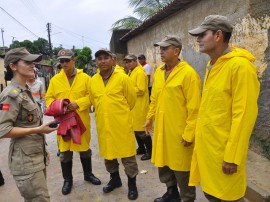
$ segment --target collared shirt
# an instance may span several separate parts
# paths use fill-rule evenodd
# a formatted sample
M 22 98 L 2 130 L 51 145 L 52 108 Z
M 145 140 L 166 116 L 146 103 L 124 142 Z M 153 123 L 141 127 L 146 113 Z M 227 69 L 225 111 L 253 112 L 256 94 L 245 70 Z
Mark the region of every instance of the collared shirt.
M 45 98 L 45 87 L 41 81 L 37 79 L 35 79 L 35 80 L 31 85 L 28 81 L 27 84 L 28 86 L 32 94 L 32 95 L 37 102 L 40 103 L 44 102 L 45 101 L 44 96 Z
M 113 67 L 112 66 L 111 71 L 108 77 L 104 78 L 102 74 L 101 75 L 101 71 L 100 74 L 103 80 L 105 86 L 106 86 L 110 78 L 114 71 L 115 67 Z
M 67 75 L 68 80 L 70 85 L 71 86 L 73 82 L 77 72 L 77 70 L 74 66 L 74 69 L 73 73 L 69 76 Z
M 222 55 L 224 55 L 232 51 L 230 48 L 231 47 L 229 47 L 225 49 Z M 207 67 L 209 71 L 210 71 L 213 65 L 212 63 L 211 65 L 211 61 Z
M 165 72 L 165 79 L 166 81 L 168 77 L 174 68 L 174 67 L 171 68 L 169 67 L 165 64 L 161 69 L 161 70 L 165 70 L 164 74 Z M 176 66 L 179 64 L 180 60 L 178 59 L 179 62 L 178 62 Z
M 34 99 L 29 90 L 19 82 L 12 78 L 11 82 L 4 90 L 0 95 L 0 106 L 5 106 L 0 112 L 0 138 L 1 138 L 10 132 L 14 127 L 27 128 L 32 128 L 40 126 L 42 123 L 42 113 L 40 108 L 38 104 Z M 12 174 L 18 176 L 31 174 L 44 169 L 45 167 L 45 138 L 43 134 L 31 134 L 18 138 L 11 138 L 9 150 L 8 164 Z

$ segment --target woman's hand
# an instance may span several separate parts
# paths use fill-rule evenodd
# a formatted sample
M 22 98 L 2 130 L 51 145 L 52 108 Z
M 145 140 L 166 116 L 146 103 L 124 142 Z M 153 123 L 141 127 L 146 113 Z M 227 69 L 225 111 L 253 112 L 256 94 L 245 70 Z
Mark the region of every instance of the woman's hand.
M 54 128 L 49 127 L 49 125 L 53 123 L 55 121 L 50 121 L 52 122 L 45 123 L 40 126 L 39 125 L 39 130 L 40 132 L 38 133 L 43 133 L 47 134 L 52 132 L 58 129 L 59 126 L 58 126 Z

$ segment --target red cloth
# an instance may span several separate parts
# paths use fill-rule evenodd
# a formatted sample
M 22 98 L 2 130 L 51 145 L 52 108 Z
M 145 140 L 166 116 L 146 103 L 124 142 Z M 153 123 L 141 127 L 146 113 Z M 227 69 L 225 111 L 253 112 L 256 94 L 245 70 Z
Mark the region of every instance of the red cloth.
M 74 111 L 70 112 L 67 112 L 67 105 L 71 102 L 67 99 L 60 99 L 62 100 L 57 100 L 53 101 L 49 107 L 46 110 L 44 114 L 50 116 L 54 116 L 54 118 L 60 122 L 57 132 L 58 135 L 61 135 L 64 141 L 68 141 L 71 139 L 76 144 L 81 144 L 81 136 L 86 130 L 86 129 L 81 119 L 78 114 Z

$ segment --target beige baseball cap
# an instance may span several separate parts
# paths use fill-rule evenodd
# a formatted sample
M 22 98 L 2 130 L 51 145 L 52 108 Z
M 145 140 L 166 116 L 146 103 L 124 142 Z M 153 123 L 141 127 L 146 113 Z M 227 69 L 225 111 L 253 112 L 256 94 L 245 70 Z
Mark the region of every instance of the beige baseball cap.
M 137 61 L 137 56 L 136 56 L 132 54 L 129 54 L 125 56 L 124 61 L 127 60 L 132 60 Z
M 226 16 L 216 15 L 210 15 L 206 17 L 205 18 L 203 22 L 202 22 L 200 26 L 192 30 L 188 31 L 190 35 L 195 36 L 197 36 L 204 32 L 208 30 L 221 30 L 225 32 L 230 32 L 230 34 L 233 30 L 233 27 Z
M 26 48 L 22 47 L 20 48 L 16 48 L 9 51 L 5 54 L 4 63 L 6 69 L 9 65 L 11 63 L 18 62 L 16 61 L 22 60 L 32 62 L 38 62 L 42 60 L 42 55 L 34 54 L 29 53 Z
M 176 47 L 181 49 L 182 47 L 182 43 L 180 38 L 176 36 L 172 35 L 169 35 L 165 36 L 162 40 L 162 41 L 155 43 L 154 46 L 157 46 L 166 47 L 170 45 L 174 45 Z
M 58 59 L 65 58 L 70 59 L 75 56 L 74 55 L 73 51 L 67 49 L 63 49 L 59 51 L 57 55 L 58 57 Z

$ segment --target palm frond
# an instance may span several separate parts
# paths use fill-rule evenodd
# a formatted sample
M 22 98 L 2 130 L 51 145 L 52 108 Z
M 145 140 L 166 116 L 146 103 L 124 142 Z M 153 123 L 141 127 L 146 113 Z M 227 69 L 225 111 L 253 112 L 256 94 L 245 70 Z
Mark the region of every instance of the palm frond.
M 134 9 L 133 13 L 137 14 L 140 17 L 136 18 L 132 16 L 128 16 L 115 22 L 112 26 L 112 30 L 123 29 L 133 29 L 144 23 L 142 22 L 146 20 L 157 13 L 158 11 L 169 3 L 173 1 L 174 0 L 129 0 L 129 7 L 134 7 Z
M 145 20 L 149 18 L 158 12 L 159 10 L 158 8 L 148 7 L 139 7 L 134 10 L 134 14 L 138 14 L 136 15 L 140 16 L 140 20 L 144 21 Z
M 141 20 L 136 18 L 132 16 L 128 16 L 115 22 L 112 26 L 112 30 L 125 29 L 133 29 L 140 25 L 142 22 Z

